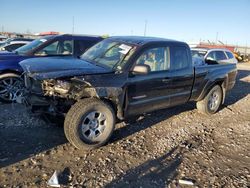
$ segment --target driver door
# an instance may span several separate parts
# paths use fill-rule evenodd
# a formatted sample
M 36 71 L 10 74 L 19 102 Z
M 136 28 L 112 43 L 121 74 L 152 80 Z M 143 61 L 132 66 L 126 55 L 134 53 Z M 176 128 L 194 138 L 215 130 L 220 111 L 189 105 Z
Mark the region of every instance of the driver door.
M 168 46 L 162 46 L 164 47 L 151 48 L 147 49 L 143 52 L 141 54 L 137 60 L 135 64 L 146 64 L 150 66 L 151 70 L 148 74 L 140 75 L 133 75 L 128 78 L 128 94 L 127 92 L 128 100 L 128 104 L 126 112 L 127 112 L 126 116 L 129 116 L 151 111 L 158 109 L 165 108 L 170 105 L 169 91 L 171 88 L 171 82 L 169 69 L 170 65 L 170 51 Z M 154 55 L 152 56 L 152 52 Z

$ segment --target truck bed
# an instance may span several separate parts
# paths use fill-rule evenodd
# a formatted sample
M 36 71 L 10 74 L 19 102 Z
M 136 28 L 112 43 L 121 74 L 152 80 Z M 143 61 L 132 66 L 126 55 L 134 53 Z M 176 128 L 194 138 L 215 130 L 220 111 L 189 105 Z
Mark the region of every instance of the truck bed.
M 212 65 L 207 64 L 199 66 L 195 66 L 194 69 L 195 74 L 194 75 L 194 83 L 191 96 L 191 100 L 197 101 L 202 100 L 207 92 L 215 83 L 219 83 L 221 85 L 223 82 L 223 90 L 227 91 L 231 89 L 234 86 L 237 73 L 237 66 L 238 65 L 234 64 L 224 63 L 226 64 L 210 64 Z

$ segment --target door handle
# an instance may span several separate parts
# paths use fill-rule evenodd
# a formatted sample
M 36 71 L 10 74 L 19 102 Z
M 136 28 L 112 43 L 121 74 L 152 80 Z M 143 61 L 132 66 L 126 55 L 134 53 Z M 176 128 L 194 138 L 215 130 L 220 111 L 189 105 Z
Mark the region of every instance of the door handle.
M 167 83 L 168 83 L 172 80 L 169 78 L 164 78 L 163 77 L 162 82 Z

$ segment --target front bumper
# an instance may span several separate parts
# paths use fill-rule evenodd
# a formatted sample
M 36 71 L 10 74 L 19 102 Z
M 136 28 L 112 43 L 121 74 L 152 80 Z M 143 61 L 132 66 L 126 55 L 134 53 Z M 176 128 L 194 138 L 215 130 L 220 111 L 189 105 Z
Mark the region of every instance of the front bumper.
M 42 109 L 47 110 L 51 104 L 51 101 L 48 99 L 49 98 L 44 96 L 41 84 L 41 81 L 35 80 L 25 74 L 24 76 L 25 90 L 24 95 L 22 101 L 22 103 L 26 105 L 27 107 L 31 108 L 32 112 L 34 112 L 33 108 L 34 109 Z

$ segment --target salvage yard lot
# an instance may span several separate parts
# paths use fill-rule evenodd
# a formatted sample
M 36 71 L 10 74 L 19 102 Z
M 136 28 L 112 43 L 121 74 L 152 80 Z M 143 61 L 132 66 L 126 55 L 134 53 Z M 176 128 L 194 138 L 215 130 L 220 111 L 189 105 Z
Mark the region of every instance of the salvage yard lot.
M 88 152 L 78 150 L 68 143 L 64 135 L 62 127 L 49 124 L 38 118 L 28 114 L 22 105 L 14 104 L 0 104 L 0 187 L 46 187 L 47 181 L 56 169 L 59 173 L 59 183 L 64 187 L 72 186 L 77 187 L 148 187 L 176 187 L 179 179 L 187 178 L 192 180 L 199 187 L 212 185 L 220 187 L 250 187 L 250 107 L 250 63 L 238 64 L 238 74 L 236 86 L 228 94 L 223 108 L 216 114 L 210 117 L 198 113 L 194 103 L 190 103 L 181 106 L 154 112 L 141 117 L 135 122 L 118 123 L 111 141 L 104 147 Z

